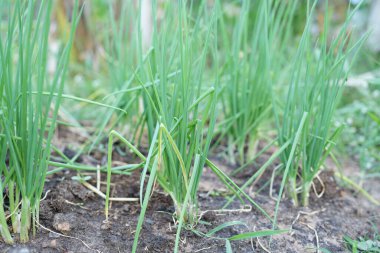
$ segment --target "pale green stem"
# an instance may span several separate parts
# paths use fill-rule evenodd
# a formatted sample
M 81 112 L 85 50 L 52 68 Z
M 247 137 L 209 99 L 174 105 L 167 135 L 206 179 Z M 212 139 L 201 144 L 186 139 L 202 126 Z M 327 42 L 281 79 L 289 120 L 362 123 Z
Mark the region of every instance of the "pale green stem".
M 294 178 L 290 178 L 289 181 L 288 190 L 289 194 L 293 201 L 294 206 L 298 206 L 299 205 L 298 202 L 298 197 L 296 187 L 297 189 L 296 183 L 296 179 Z
M 13 239 L 9 231 L 6 219 L 6 217 L 4 209 L 3 195 L 4 194 L 0 193 L 0 232 L 3 239 L 5 243 L 9 244 L 13 244 Z
M 21 218 L 20 237 L 20 241 L 21 243 L 25 243 L 29 241 L 29 236 L 30 222 L 31 214 L 30 205 L 30 201 L 27 197 L 23 197 L 22 199 L 21 212 Z
M 19 223 L 19 222 L 17 219 L 17 214 L 18 212 L 16 210 L 18 204 L 19 203 L 15 202 L 16 198 L 15 193 L 15 185 L 13 180 L 10 180 L 8 185 L 9 201 L 10 206 L 11 220 L 13 231 L 14 233 L 18 233 Z
M 309 202 L 310 190 L 312 183 L 310 182 L 304 182 L 302 188 L 302 205 L 306 207 L 307 205 L 308 207 Z

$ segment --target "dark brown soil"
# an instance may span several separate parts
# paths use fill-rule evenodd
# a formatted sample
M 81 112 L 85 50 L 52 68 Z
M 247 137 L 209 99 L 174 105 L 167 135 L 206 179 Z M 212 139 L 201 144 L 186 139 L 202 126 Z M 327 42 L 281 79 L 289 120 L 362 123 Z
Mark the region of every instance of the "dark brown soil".
M 78 182 L 71 179 L 76 173 L 65 171 L 49 177 L 46 186 L 46 198 L 41 202 L 40 225 L 37 230 L 37 236 L 25 245 L 7 246 L 0 242 L 0 252 L 130 252 L 140 209 L 139 202 L 113 202 L 110 211 L 110 223 L 104 223 L 104 200 Z M 327 249 L 331 252 L 346 252 L 343 240 L 344 235 L 355 237 L 372 234 L 374 228 L 380 228 L 380 209 L 350 190 L 339 187 L 330 170 L 321 175 L 326 187 L 326 193 L 319 199 L 313 193 L 308 208 L 295 208 L 290 200 L 285 197 L 280 206 L 278 223 L 280 228 L 292 228 L 290 233 L 274 236 L 269 246 L 269 238 L 264 238 L 232 242 L 233 252 L 281 252 L 317 252 L 317 246 Z M 238 202 L 234 202 L 226 211 L 221 211 L 227 191 L 207 167 L 201 182 L 199 194 L 200 210 L 206 211 L 195 230 L 206 232 L 219 225 L 231 221 L 243 221 L 247 226 L 235 226 L 226 228 L 213 235 L 222 238 L 240 233 L 271 228 L 271 223 L 256 209 L 249 210 Z M 176 229 L 173 220 L 172 214 L 174 210 L 170 197 L 163 193 L 157 186 L 150 201 L 139 242 L 138 252 L 173 252 Z M 183 230 L 180 246 L 180 252 L 225 252 L 225 241 L 201 237 L 190 231 Z M 112 195 L 116 197 L 138 197 L 140 179 L 138 172 L 128 176 L 113 175 Z M 269 170 L 254 187 L 246 191 L 272 216 L 275 203 L 268 195 L 268 187 L 258 194 L 254 193 L 267 181 L 271 174 Z M 254 171 L 254 165 L 233 179 L 240 184 L 246 181 Z M 380 185 L 378 181 L 372 181 L 369 191 L 375 198 L 379 199 Z M 226 172 L 231 172 L 232 168 L 215 158 L 215 163 Z M 275 193 L 279 183 L 275 181 L 274 188 Z M 88 182 L 95 186 L 95 179 Z M 83 157 L 85 163 L 89 158 Z M 266 155 L 260 159 L 265 160 Z

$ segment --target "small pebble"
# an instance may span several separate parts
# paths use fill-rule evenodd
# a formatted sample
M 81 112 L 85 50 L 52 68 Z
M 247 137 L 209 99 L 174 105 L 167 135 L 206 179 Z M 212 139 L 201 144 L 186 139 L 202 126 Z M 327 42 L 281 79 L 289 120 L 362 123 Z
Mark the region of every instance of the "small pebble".
M 154 223 L 152 219 L 148 218 L 145 218 L 145 222 L 148 224 L 150 224 L 150 225 Z
M 70 225 L 68 222 L 63 222 L 61 223 L 55 223 L 54 226 L 55 229 L 61 232 L 69 232 L 71 230 Z
M 57 248 L 57 240 L 52 240 L 50 243 L 50 248 L 55 248 L 53 249 Z
M 130 206 L 127 204 L 125 204 L 125 206 L 124 204 L 122 208 L 124 212 L 129 212 L 130 210 Z
M 111 223 L 110 222 L 106 222 L 102 224 L 101 227 L 102 230 L 106 230 L 110 229 L 111 225 Z
M 75 222 L 75 218 L 73 215 L 69 214 L 63 214 L 59 213 L 54 216 L 53 227 L 58 231 L 65 234 L 71 231 L 73 227 L 73 222 Z

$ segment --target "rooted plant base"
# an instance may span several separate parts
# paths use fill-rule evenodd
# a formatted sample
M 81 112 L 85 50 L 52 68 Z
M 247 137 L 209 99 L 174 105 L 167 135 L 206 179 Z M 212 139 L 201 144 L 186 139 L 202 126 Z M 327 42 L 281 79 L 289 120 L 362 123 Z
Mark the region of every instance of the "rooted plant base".
M 79 183 L 71 180 L 72 172 L 61 172 L 50 178 L 46 185 L 47 196 L 41 205 L 40 222 L 44 227 L 63 234 L 70 237 L 60 236 L 43 228 L 38 228 L 38 236 L 25 245 L 8 246 L 3 243 L 0 244 L 0 252 L 130 252 L 132 245 L 140 208 L 138 203 L 131 202 L 127 203 L 113 202 L 110 211 L 110 223 L 104 223 L 104 201 Z M 292 233 L 274 236 L 270 247 L 268 243 L 270 238 L 231 242 L 234 252 L 264 252 L 263 246 L 273 252 L 314 252 L 317 245 L 316 235 L 320 247 L 325 248 L 333 252 L 346 252 L 342 238 L 345 234 L 353 237 L 371 235 L 373 225 L 380 227 L 380 218 L 378 214 L 378 208 L 371 204 L 365 199 L 354 194 L 350 190 L 340 189 L 329 172 L 322 174 L 326 187 L 326 192 L 322 198 L 318 199 L 312 194 L 309 208 L 294 208 L 289 199 L 284 199 L 280 207 L 278 224 L 282 228 L 290 228 L 294 223 Z M 157 188 L 150 202 L 139 243 L 138 252 L 172 252 L 174 244 L 176 230 L 171 215 L 174 211 L 171 199 Z M 230 221 L 242 221 L 246 223 L 250 230 L 242 226 L 237 226 L 226 228 L 214 236 L 227 237 L 244 232 L 271 228 L 271 224 L 259 213 L 254 209 L 250 211 L 234 211 L 221 213 L 211 212 L 204 214 L 202 220 L 212 225 L 199 224 L 196 229 L 203 232 L 207 232 L 218 225 Z M 223 195 L 223 186 L 207 168 L 200 186 L 199 198 L 202 211 L 219 209 L 225 202 Z M 225 252 L 225 241 L 202 238 L 189 231 L 183 230 L 180 247 L 180 252 Z M 128 176 L 114 176 L 112 181 L 116 184 L 112 188 L 113 196 L 121 196 L 138 197 L 139 183 L 139 173 Z M 253 198 L 259 203 L 272 215 L 275 201 L 269 198 L 266 192 L 262 192 Z M 241 209 L 240 203 L 234 202 L 228 209 Z M 236 181 L 241 183 L 248 178 L 240 176 Z M 379 189 L 371 189 L 371 194 L 380 193 Z M 372 187 L 380 187 L 379 182 L 373 182 Z M 266 181 L 268 175 L 264 175 L 262 181 Z M 223 167 L 226 172 L 232 168 Z M 260 188 L 260 180 L 256 188 Z

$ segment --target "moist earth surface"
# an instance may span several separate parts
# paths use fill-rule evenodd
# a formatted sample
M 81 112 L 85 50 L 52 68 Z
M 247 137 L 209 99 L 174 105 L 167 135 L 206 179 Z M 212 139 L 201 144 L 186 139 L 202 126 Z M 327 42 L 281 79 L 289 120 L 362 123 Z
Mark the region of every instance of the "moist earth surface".
M 47 178 L 45 186 L 45 196 L 41 203 L 39 222 L 36 226 L 37 234 L 29 243 L 23 245 L 17 244 L 10 246 L 0 243 L 0 252 L 21 253 L 34 252 L 38 253 L 59 252 L 130 252 L 131 250 L 140 209 L 139 202 L 111 202 L 109 222 L 105 222 L 104 209 L 104 200 L 79 182 L 72 179 L 77 173 L 70 171 L 62 171 Z M 326 249 L 332 252 L 347 252 L 343 238 L 346 234 L 352 238 L 371 235 L 380 225 L 379 208 L 357 193 L 338 184 L 331 170 L 326 170 L 321 175 L 324 186 L 316 183 L 316 193 L 325 192 L 321 197 L 312 192 L 309 207 L 294 207 L 291 200 L 285 195 L 281 202 L 278 214 L 278 224 L 281 229 L 290 229 L 289 233 L 273 236 L 271 240 L 266 237 L 256 239 L 231 242 L 233 252 L 317 252 L 317 247 Z M 271 222 L 257 209 L 235 201 L 223 211 L 222 207 L 230 194 L 210 169 L 205 168 L 199 191 L 200 218 L 198 223 L 194 228 L 183 229 L 180 244 L 180 252 L 225 252 L 225 238 L 244 232 L 272 229 Z M 173 204 L 169 196 L 156 186 L 148 207 L 139 241 L 138 252 L 173 252 L 176 231 Z M 267 185 L 273 173 L 268 170 L 253 186 L 245 191 L 272 216 L 274 214 L 276 193 L 280 185 L 280 179 L 274 180 L 271 194 Z M 130 175 L 113 175 L 111 191 L 113 197 L 138 197 L 140 176 L 137 172 Z M 207 232 L 221 224 L 232 221 L 239 221 L 245 224 L 227 227 L 214 234 L 212 238 L 205 238 L 198 234 Z M 241 185 L 257 170 L 258 166 L 251 166 L 233 178 L 235 182 Z M 228 174 L 235 168 L 226 164 L 220 157 L 214 156 L 212 161 Z M 379 199 L 380 187 L 378 180 L 370 183 L 371 189 L 367 189 L 375 198 Z M 92 154 L 92 158 L 81 156 L 83 163 L 101 155 Z M 256 164 L 263 163 L 271 154 L 264 154 Z M 95 175 L 87 182 L 96 186 Z M 354 173 L 354 164 L 346 168 Z M 115 154 L 114 158 L 122 160 L 127 159 Z M 101 184 L 101 190 L 105 193 L 105 185 Z

